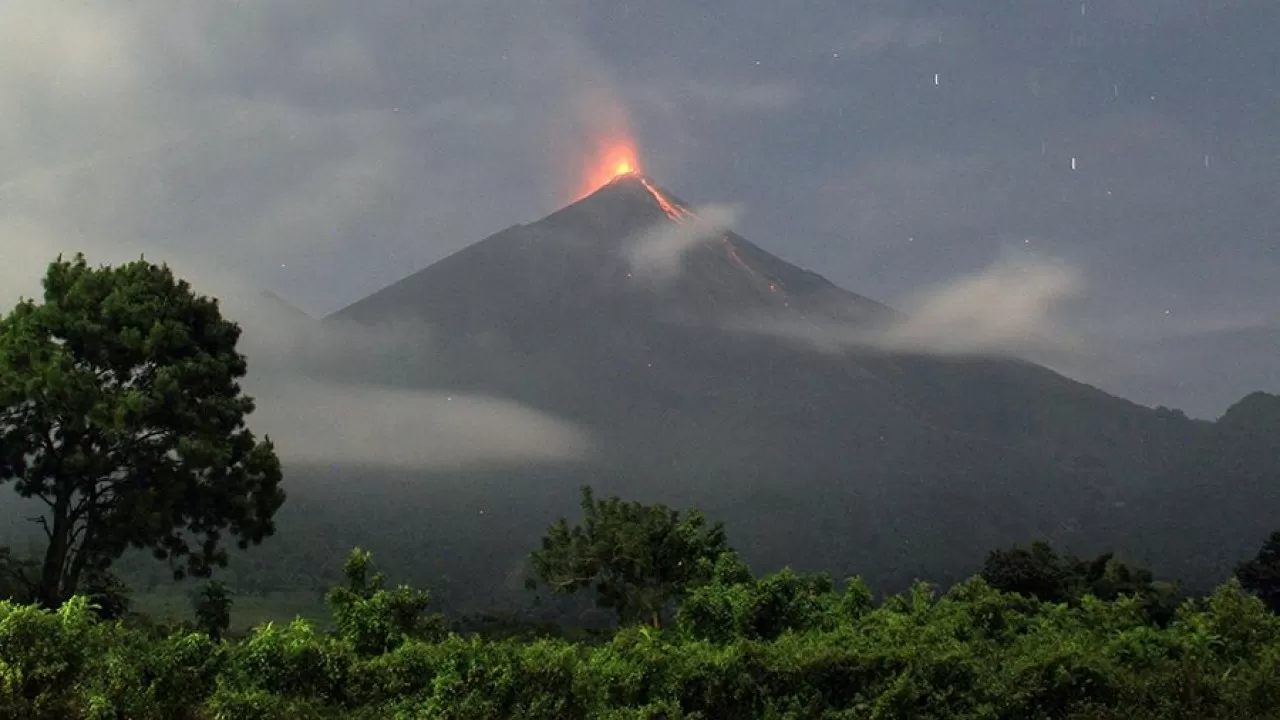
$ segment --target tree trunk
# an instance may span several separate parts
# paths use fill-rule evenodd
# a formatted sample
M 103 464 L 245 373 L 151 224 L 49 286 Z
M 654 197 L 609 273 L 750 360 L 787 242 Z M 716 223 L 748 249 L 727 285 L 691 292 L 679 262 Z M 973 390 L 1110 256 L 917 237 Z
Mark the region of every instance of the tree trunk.
M 88 559 L 93 526 L 86 526 L 80 540 L 79 549 L 75 550 L 69 567 L 64 576 L 61 589 L 64 599 L 73 596 L 78 590 L 80 581 Z
M 660 610 L 655 609 L 652 612 L 651 620 L 653 628 L 657 630 L 661 630 L 661 623 Z
M 42 607 L 49 609 L 57 609 L 64 600 L 62 590 L 63 575 L 69 550 L 72 525 L 70 514 L 71 499 L 69 494 L 59 492 L 54 504 L 52 526 L 50 531 L 49 544 L 45 555 L 35 600 Z

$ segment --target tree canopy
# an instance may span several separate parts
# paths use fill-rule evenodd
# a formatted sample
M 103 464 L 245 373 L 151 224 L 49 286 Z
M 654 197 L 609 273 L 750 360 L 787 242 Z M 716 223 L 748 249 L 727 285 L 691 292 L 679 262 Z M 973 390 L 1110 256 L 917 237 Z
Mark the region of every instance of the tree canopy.
M 85 574 L 103 571 L 129 547 L 150 548 L 158 559 L 170 561 L 176 575 L 206 576 L 227 560 L 222 535 L 235 535 L 243 548 L 274 533 L 273 516 L 283 501 L 280 466 L 269 438 L 259 441 L 243 423 L 255 406 L 237 382 L 246 374 L 246 360 L 236 349 L 241 329 L 222 317 L 217 301 L 197 294 L 167 268 L 141 260 L 119 266 L 90 267 L 81 254 L 72 259 L 52 262 L 43 281 L 43 303 L 26 298 L 0 320 L 0 483 L 12 481 L 19 495 L 39 500 L 46 508 L 38 520 L 48 544 L 37 577 L 27 579 L 37 601 L 52 607 L 74 594 Z
M 698 510 L 683 514 L 662 504 L 649 505 L 614 497 L 597 501 L 590 486 L 581 490 L 582 524 L 571 527 L 563 517 L 552 526 L 531 558 L 538 577 L 558 593 L 572 593 L 590 586 L 596 593 L 598 606 L 613 610 L 623 624 L 644 620 L 660 628 L 662 611 L 699 581 L 709 579 L 716 560 L 730 550 L 722 523 L 710 524 Z
M 1123 562 L 1109 551 L 1091 559 L 1081 558 L 1071 555 L 1061 556 L 1043 541 L 1035 541 L 1027 548 L 999 549 L 989 552 L 980 576 L 993 587 L 1005 592 L 1017 593 L 1046 602 L 1079 605 L 1086 596 L 1110 601 L 1125 596 L 1133 596 L 1139 599 L 1151 619 L 1161 622 L 1168 621 L 1181 598 L 1181 587 L 1176 583 L 1157 581 L 1150 570 Z

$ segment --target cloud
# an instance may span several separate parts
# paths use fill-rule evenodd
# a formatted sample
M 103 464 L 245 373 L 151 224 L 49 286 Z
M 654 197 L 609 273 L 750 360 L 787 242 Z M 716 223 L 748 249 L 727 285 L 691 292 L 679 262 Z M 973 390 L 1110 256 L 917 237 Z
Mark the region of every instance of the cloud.
M 639 279 L 662 281 L 668 280 L 680 274 L 682 260 L 686 253 L 697 245 L 715 240 L 731 228 L 739 212 L 735 206 L 713 204 L 701 207 L 695 211 L 693 215 L 678 222 L 661 221 L 626 247 L 626 254 L 632 271 Z
M 1078 292 L 1082 284 L 1081 276 L 1074 270 L 1058 265 L 998 262 L 978 273 L 961 277 L 922 294 L 904 308 L 906 317 L 883 332 L 878 343 L 887 348 L 942 354 L 969 354 L 982 353 L 1011 354 L 1057 350 L 1071 344 L 1062 328 L 1056 323 L 1053 314 L 1056 304 Z
M 585 435 L 574 425 L 505 399 L 441 391 L 422 391 L 295 380 L 265 384 L 256 394 L 259 409 L 250 420 L 256 432 L 269 434 L 285 462 L 330 463 L 420 469 L 443 469 L 575 460 L 587 453 L 589 446 Z
M 242 350 L 250 360 L 250 374 L 244 385 L 258 405 L 249 425 L 258 433 L 270 435 L 285 463 L 296 462 L 432 469 L 573 461 L 590 453 L 589 433 L 573 424 L 509 400 L 442 388 L 424 389 L 432 378 L 432 331 L 427 325 L 407 320 L 374 326 L 334 321 L 319 323 L 274 298 L 258 294 L 234 294 L 223 309 L 228 315 L 241 318 Z M 388 369 L 411 382 L 413 387 L 371 384 L 366 378 Z
M 916 294 L 903 308 L 903 313 L 890 321 L 877 324 L 857 325 L 811 317 L 777 318 L 734 318 L 729 329 L 768 335 L 800 342 L 823 351 L 838 352 L 857 347 L 948 356 L 987 355 L 1030 357 L 1052 361 L 1066 361 L 1083 353 L 1082 341 L 1069 331 L 1056 312 L 1061 302 L 1075 296 L 1084 285 L 1079 271 L 1059 264 L 1006 258 L 998 261 L 979 272 L 955 278 Z
M 37 296 L 46 265 L 58 255 L 84 251 L 92 264 L 116 264 L 140 258 L 167 263 L 199 292 L 219 297 L 226 315 L 241 323 L 251 373 L 245 384 L 259 404 L 249 426 L 273 435 L 287 461 L 350 462 L 433 467 L 572 459 L 588 451 L 585 431 L 516 403 L 436 389 L 358 385 L 337 371 L 382 355 L 412 369 L 417 387 L 431 386 L 431 334 L 423 327 L 325 327 L 261 295 L 269 287 L 319 317 L 466 243 L 548 208 L 563 195 L 568 153 L 583 151 L 582 138 L 627 124 L 628 118 L 610 77 L 559 2 L 536 0 L 516 6 L 494 0 L 447 0 L 426 9 L 410 0 L 372 0 L 359 6 L 337 0 L 273 0 L 185 4 L 143 0 L 105 9 L 94 4 L 10 0 L 0 32 L 0 313 L 22 296 Z

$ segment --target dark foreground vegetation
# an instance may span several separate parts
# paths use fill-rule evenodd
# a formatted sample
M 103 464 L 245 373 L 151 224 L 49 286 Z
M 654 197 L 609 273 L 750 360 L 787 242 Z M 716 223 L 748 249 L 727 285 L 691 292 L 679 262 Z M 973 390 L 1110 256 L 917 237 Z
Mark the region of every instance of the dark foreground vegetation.
M 1251 718 L 1278 717 L 1280 687 L 1280 532 L 1212 594 L 1195 597 L 1108 553 L 1090 559 L 1061 555 L 1044 543 L 989 553 L 981 574 L 943 591 L 920 581 L 907 592 L 878 598 L 861 579 L 782 571 L 758 577 L 740 558 L 723 526 L 695 512 L 583 493 L 580 520 L 555 522 L 529 558 L 531 592 L 590 599 L 614 620 L 606 629 L 533 621 L 530 616 L 447 617 L 434 611 L 428 591 L 388 584 L 362 549 L 349 554 L 341 583 L 327 591 L 328 622 L 265 623 L 244 634 L 229 634 L 236 595 L 216 579 L 192 597 L 194 621 L 166 625 L 130 610 L 130 590 L 111 570 L 126 550 L 148 550 L 177 576 L 208 578 L 227 563 L 226 540 L 248 549 L 274 534 L 273 516 L 284 501 L 280 467 L 269 439 L 257 440 L 242 424 L 254 405 L 238 388 L 246 362 L 235 349 L 239 329 L 166 269 L 142 262 L 95 270 L 79 259 L 50 266 L 43 304 L 24 302 L 0 320 L 0 480 L 45 507 L 37 522 L 46 542 L 31 558 L 0 551 L 0 656 L 0 719 L 252 718 Z
M 224 639 L 230 598 L 214 583 L 198 599 L 196 624 L 160 628 L 134 616 L 102 620 L 88 597 L 74 596 L 57 610 L 0 602 L 0 718 L 33 718 L 1241 718 L 1273 717 L 1280 702 L 1280 619 L 1234 578 L 1207 597 L 1184 600 L 1166 615 L 1148 583 L 1105 601 L 1082 589 L 1091 577 L 1033 573 L 1021 579 L 1061 598 L 1055 601 L 997 588 L 979 576 L 939 594 L 926 584 L 880 600 L 856 577 L 837 590 L 829 577 L 782 572 L 755 578 L 727 551 L 711 564 L 704 557 L 689 585 L 664 585 L 657 544 L 637 565 L 597 568 L 598 597 L 624 615 L 655 596 L 639 587 L 666 589 L 673 622 L 627 624 L 606 633 L 508 624 L 468 632 L 429 612 L 427 593 L 405 587 L 387 588 L 359 550 L 347 561 L 347 582 L 328 593 L 333 626 L 321 629 L 304 621 L 260 626 L 242 638 Z M 1006 580 L 1021 566 L 994 552 L 983 575 Z M 1113 577 L 1124 569 L 1104 561 Z

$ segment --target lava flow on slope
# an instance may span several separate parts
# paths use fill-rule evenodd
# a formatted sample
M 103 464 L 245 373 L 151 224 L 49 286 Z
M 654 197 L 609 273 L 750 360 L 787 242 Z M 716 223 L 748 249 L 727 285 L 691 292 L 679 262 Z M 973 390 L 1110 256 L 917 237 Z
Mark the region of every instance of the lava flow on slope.
M 610 186 L 634 183 L 639 185 L 670 220 L 677 223 L 696 220 L 697 216 L 692 210 L 669 196 L 642 172 L 634 144 L 624 140 L 606 145 L 598 162 L 593 163 L 585 174 L 579 194 L 580 200 Z M 718 239 L 726 258 L 749 278 L 752 283 L 776 297 L 784 307 L 792 307 L 784 295 L 780 295 L 781 283 L 779 279 L 762 275 L 760 271 L 744 260 L 734 243 L 732 233 L 725 232 Z

